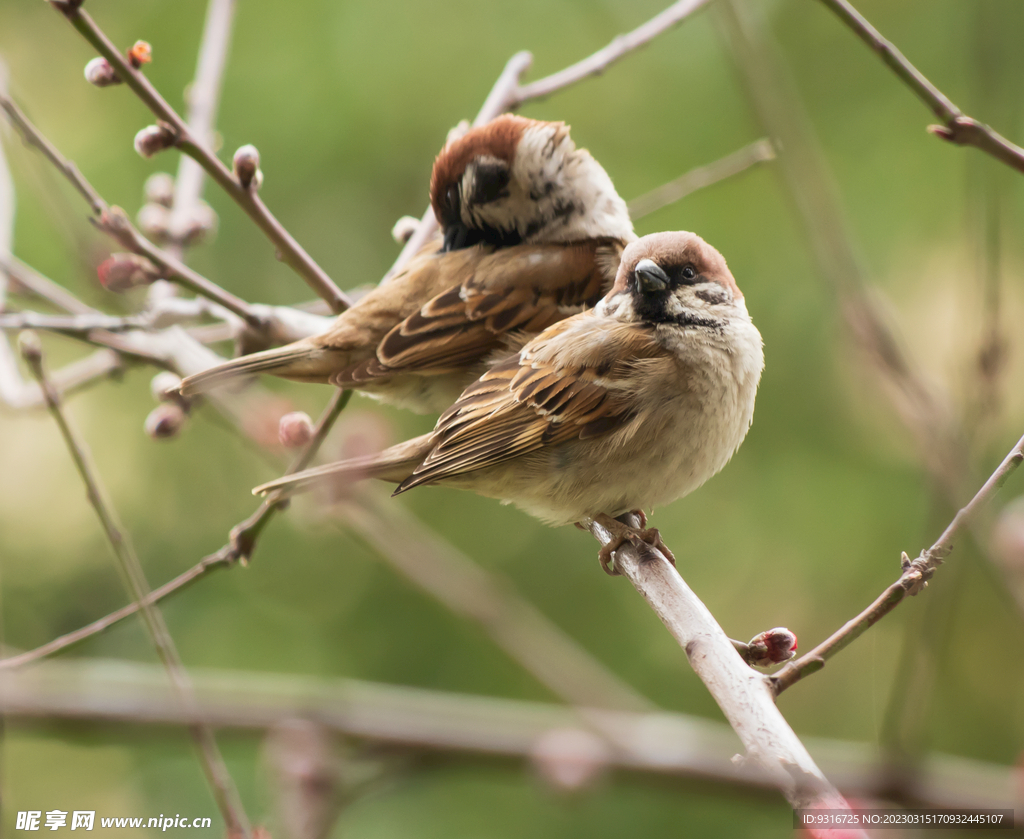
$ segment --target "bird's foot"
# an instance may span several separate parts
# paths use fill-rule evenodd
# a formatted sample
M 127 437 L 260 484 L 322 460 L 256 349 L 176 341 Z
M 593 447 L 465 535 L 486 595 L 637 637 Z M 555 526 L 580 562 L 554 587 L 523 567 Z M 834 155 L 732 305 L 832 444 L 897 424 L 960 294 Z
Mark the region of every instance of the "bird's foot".
M 658 550 L 675 566 L 675 557 L 662 540 L 658 529 L 646 527 L 646 517 L 642 511 L 632 511 L 640 520 L 640 527 L 636 528 L 619 520 L 603 514 L 596 516 L 594 520 L 608 531 L 612 538 L 600 550 L 598 556 L 602 569 L 611 576 L 619 575 L 619 571 L 615 569 L 613 555 L 626 541 L 636 546 L 640 541 Z
M 645 528 L 638 531 L 641 540 L 650 546 L 661 552 L 674 567 L 676 564 L 674 555 L 663 541 L 658 528 Z

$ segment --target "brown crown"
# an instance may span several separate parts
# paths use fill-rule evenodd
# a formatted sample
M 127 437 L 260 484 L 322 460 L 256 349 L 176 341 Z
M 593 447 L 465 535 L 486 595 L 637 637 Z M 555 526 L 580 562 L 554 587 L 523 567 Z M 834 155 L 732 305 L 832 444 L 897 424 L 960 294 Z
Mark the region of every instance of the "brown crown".
M 480 127 L 472 129 L 460 138 L 446 146 L 436 158 L 431 176 L 430 193 L 431 204 L 438 219 L 443 217 L 443 203 L 449 187 L 461 179 L 468 164 L 477 157 L 486 155 L 505 161 L 511 166 L 521 137 L 528 128 L 542 123 L 519 116 L 505 114 Z
M 716 282 L 731 290 L 734 299 L 742 299 L 743 295 L 736 283 L 722 254 L 696 234 L 682 231 L 650 234 L 628 245 L 622 255 L 619 270 L 613 290 L 624 289 L 629 278 L 641 259 L 649 258 L 662 267 L 692 264 L 697 272 L 708 280 Z

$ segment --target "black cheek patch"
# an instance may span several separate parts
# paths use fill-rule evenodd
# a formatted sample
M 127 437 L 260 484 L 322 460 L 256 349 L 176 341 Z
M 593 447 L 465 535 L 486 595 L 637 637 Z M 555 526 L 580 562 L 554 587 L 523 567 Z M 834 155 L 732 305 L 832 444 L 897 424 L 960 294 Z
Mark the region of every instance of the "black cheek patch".
M 474 188 L 472 203 L 476 205 L 483 205 L 508 196 L 508 186 L 510 178 L 510 172 L 506 165 L 498 163 L 481 163 L 476 168 L 474 175 Z
M 718 305 L 727 302 L 729 298 L 728 294 L 724 290 L 712 286 L 695 289 L 694 293 L 697 297 L 711 305 Z

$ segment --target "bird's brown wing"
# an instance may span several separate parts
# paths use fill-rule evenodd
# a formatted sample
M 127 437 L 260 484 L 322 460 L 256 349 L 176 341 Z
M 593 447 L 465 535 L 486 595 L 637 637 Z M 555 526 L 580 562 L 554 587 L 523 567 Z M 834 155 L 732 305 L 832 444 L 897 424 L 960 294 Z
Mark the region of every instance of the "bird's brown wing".
M 553 325 L 527 344 L 521 353 L 493 367 L 466 390 L 453 406 L 440 417 L 432 436 L 433 446 L 428 456 L 396 492 L 456 475 L 481 469 L 569 440 L 594 437 L 624 426 L 634 415 L 637 376 L 657 375 L 655 368 L 672 366 L 674 360 L 654 339 L 650 330 L 623 323 L 608 324 L 589 312 Z M 596 330 L 600 330 L 600 340 L 594 340 Z
M 501 249 L 468 259 L 464 251 L 436 255 L 433 265 L 424 265 L 420 270 L 439 270 L 449 285 L 389 330 L 380 342 L 375 357 L 351 366 L 334 377 L 331 382 L 340 386 L 365 383 L 403 371 L 429 375 L 455 372 L 485 359 L 489 353 L 501 348 L 508 335 L 518 332 L 537 333 L 552 324 L 597 302 L 612 283 L 622 247 L 617 241 L 603 240 L 573 244 L 521 245 Z

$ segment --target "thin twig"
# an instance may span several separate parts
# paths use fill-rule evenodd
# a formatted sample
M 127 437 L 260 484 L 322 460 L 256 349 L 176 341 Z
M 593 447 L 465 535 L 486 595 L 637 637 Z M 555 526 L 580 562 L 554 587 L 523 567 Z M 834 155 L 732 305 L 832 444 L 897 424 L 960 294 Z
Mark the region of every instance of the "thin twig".
M 90 354 L 50 373 L 50 380 L 55 390 L 62 396 L 76 392 L 92 384 L 108 378 L 115 378 L 121 375 L 132 360 L 109 348 L 101 348 Z M 45 407 L 45 399 L 42 391 L 36 382 L 21 382 L 21 386 L 9 392 L 4 386 L 0 386 L 0 401 L 12 409 L 18 410 Z
M 49 315 L 31 311 L 0 313 L 0 329 L 7 330 L 33 329 L 65 334 L 81 334 L 96 330 L 120 331 L 128 329 L 145 328 L 146 318 L 139 316 L 114 316 L 101 313 L 74 315 Z
M 185 119 L 191 133 L 202 140 L 203 144 L 208 147 L 212 144 L 215 123 L 228 51 L 230 45 L 237 0 L 209 0 L 194 78 L 188 89 Z M 174 194 L 169 225 L 170 237 L 179 248 L 202 195 L 205 172 L 201 165 L 189 155 L 181 155 L 175 182 Z
M 545 97 L 594 75 L 602 74 L 606 69 L 629 53 L 645 45 L 656 37 L 677 25 L 693 13 L 707 4 L 709 0 L 679 0 L 631 32 L 617 36 L 607 46 L 575 64 L 548 76 L 518 88 L 505 109 L 509 110 L 520 107 L 525 102 Z
M 269 495 L 251 516 L 231 529 L 229 541 L 217 551 L 205 557 L 192 567 L 164 585 L 150 592 L 143 598 L 109 614 L 79 629 L 61 636 L 34 649 L 0 660 L 0 670 L 15 668 L 53 654 L 102 632 L 111 626 L 136 613 L 144 606 L 155 604 L 169 596 L 182 590 L 196 580 L 219 568 L 231 566 L 240 561 L 244 563 L 251 557 L 260 534 L 274 514 L 281 508 L 280 493 Z M 349 400 L 352 392 L 338 390 L 319 419 L 310 442 L 288 467 L 285 474 L 291 474 L 306 468 L 315 456 L 338 416 Z
M 247 839 L 251 836 L 251 828 L 234 785 L 209 726 L 202 722 L 193 690 L 176 648 L 161 614 L 156 606 L 147 602 L 149 588 L 143 570 L 129 538 L 107 497 L 85 444 L 72 428 L 64 411 L 60 396 L 52 386 L 45 372 L 41 347 L 32 333 L 24 333 L 23 355 L 44 393 L 48 407 L 61 432 L 73 461 L 87 489 L 87 496 L 97 515 L 114 552 L 129 591 L 139 607 L 152 642 L 183 705 L 192 714 L 189 729 L 196 743 L 201 762 L 218 805 L 230 829 L 238 831 Z
M 50 0 L 52 6 L 59 11 L 112 66 L 120 79 L 136 94 L 158 119 L 168 124 L 175 134 L 177 148 L 197 161 L 203 168 L 246 213 L 272 242 L 283 261 L 297 272 L 318 295 L 329 303 L 333 311 L 339 313 L 352 305 L 348 298 L 266 207 L 255 190 L 243 187 L 228 168 L 207 147 L 205 138 L 196 136 L 182 118 L 163 98 L 143 74 L 131 65 L 85 11 L 73 0 Z
M 846 0 L 820 0 L 830 9 L 893 70 L 897 77 L 924 103 L 943 124 L 930 126 L 928 130 L 936 136 L 959 145 L 972 145 L 1024 174 L 1024 150 L 1002 137 L 988 126 L 962 113 L 958 107 L 937 88 L 888 41 Z
M 28 143 L 39 149 L 44 155 L 75 187 L 87 200 L 94 213 L 93 222 L 129 250 L 147 257 L 167 273 L 167 279 L 172 279 L 186 287 L 218 303 L 242 318 L 255 329 L 265 329 L 262 319 L 255 315 L 247 303 L 186 266 L 171 254 L 159 248 L 140 234 L 131 223 L 124 211 L 117 207 L 110 207 L 84 177 L 73 163 L 65 158 L 39 131 L 9 97 L 0 92 L 0 105 L 6 113 L 11 123 Z
M 699 190 L 734 176 L 758 164 L 773 160 L 775 153 L 770 140 L 762 138 L 716 161 L 694 169 L 667 183 L 628 202 L 629 216 L 635 221 L 677 201 Z
M 895 608 L 908 595 L 915 595 L 923 589 L 936 568 L 951 551 L 961 532 L 972 524 L 981 510 L 1024 459 L 1024 438 L 1021 438 L 967 505 L 960 509 L 935 543 L 912 561 L 904 554 L 903 572 L 898 580 L 887 588 L 870 606 L 822 643 L 809 652 L 786 665 L 770 677 L 776 695 L 804 677 L 823 668 L 826 661 L 862 634 L 871 626 Z
M 12 255 L 4 255 L 0 251 L 0 271 L 5 272 L 15 285 L 10 291 L 23 290 L 67 312 L 77 314 L 101 314 L 100 310 L 94 308 L 84 303 L 57 283 L 39 273 L 33 268 Z
M 794 808 L 809 807 L 846 810 L 849 806 L 820 770 L 776 706 L 768 680 L 744 662 L 713 616 L 660 551 L 636 539 L 624 542 L 613 554 L 616 570 L 628 579 L 643 597 L 683 649 L 692 667 L 714 698 L 744 745 L 748 759 L 766 771 Z M 603 546 L 612 541 L 614 535 L 595 521 L 589 529 Z M 633 516 L 630 526 L 637 528 L 640 522 Z

